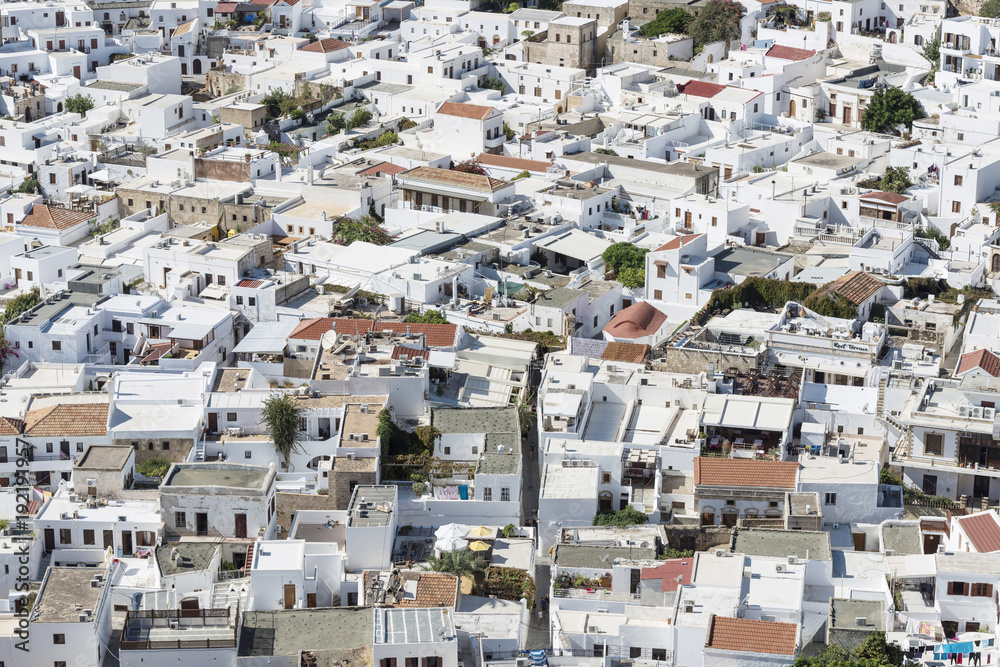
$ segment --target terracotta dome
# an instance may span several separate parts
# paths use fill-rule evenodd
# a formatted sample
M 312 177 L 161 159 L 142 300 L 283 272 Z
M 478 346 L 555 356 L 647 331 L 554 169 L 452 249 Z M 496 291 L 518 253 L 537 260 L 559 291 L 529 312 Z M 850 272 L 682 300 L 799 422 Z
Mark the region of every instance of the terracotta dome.
M 634 339 L 640 338 L 654 334 L 666 319 L 666 315 L 648 303 L 640 302 L 624 309 L 614 316 L 605 329 L 609 334 L 616 338 Z

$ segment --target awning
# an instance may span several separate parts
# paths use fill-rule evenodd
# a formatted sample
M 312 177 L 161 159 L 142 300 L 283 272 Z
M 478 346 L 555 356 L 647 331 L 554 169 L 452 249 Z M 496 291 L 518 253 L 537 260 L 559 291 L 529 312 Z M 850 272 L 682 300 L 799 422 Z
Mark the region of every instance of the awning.
M 218 285 L 213 283 L 207 286 L 199 295 L 202 298 L 207 298 L 220 300 L 226 298 L 228 294 L 228 287 Z
M 232 352 L 250 354 L 256 353 L 265 354 L 281 354 L 285 349 L 288 337 L 298 324 L 300 320 L 287 320 L 289 321 L 265 322 L 258 323 L 235 347 Z
M 169 322 L 160 322 L 161 325 L 171 328 L 171 331 L 165 336 L 172 339 L 197 340 L 201 340 L 214 330 L 214 325 L 210 323 L 206 323 L 186 321 L 171 321 Z
M 488 200 L 487 196 L 471 194 L 465 192 L 457 192 L 454 190 L 441 187 L 435 187 L 414 181 L 409 181 L 398 184 L 401 189 L 428 194 L 433 194 L 467 200 L 480 202 L 484 202 Z
M 110 182 L 111 180 L 108 170 L 103 169 L 94 172 L 89 175 L 89 179 L 104 182 Z

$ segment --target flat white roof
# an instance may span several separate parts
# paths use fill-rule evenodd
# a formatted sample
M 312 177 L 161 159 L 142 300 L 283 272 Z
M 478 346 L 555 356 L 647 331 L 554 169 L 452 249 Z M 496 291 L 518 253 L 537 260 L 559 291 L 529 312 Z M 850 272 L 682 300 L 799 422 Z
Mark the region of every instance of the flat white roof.
M 788 429 L 796 402 L 791 399 L 735 395 L 725 395 L 711 394 L 706 397 L 702 417 L 703 425 L 731 428 L 742 428 L 773 431 L 784 431 Z

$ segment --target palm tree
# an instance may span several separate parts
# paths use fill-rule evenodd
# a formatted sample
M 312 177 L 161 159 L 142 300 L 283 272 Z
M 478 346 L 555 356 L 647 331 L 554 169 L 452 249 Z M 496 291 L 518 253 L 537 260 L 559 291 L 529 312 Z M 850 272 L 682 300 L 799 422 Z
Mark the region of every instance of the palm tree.
M 460 550 L 445 551 L 438 555 L 429 555 L 426 569 L 437 572 L 448 573 L 461 577 L 472 579 L 478 573 L 486 569 L 486 564 L 475 552 L 465 549 Z
M 298 443 L 303 439 L 304 431 L 300 429 L 300 424 L 305 412 L 305 407 L 289 394 L 271 394 L 263 403 L 261 414 L 269 436 L 273 442 L 276 450 L 283 458 L 283 468 L 287 471 L 292 453 L 299 451 Z

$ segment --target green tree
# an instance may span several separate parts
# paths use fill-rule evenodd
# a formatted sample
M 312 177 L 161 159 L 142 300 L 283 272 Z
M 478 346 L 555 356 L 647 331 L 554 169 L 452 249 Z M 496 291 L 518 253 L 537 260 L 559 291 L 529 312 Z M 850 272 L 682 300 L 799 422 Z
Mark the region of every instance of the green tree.
M 631 243 L 625 242 L 621 242 L 610 245 L 602 254 L 602 258 L 606 266 L 610 271 L 618 273 L 625 269 L 632 268 L 644 268 L 645 264 L 645 255 L 650 251 L 647 249 L 640 248 Z
M 990 18 L 1000 18 L 1000 0 L 986 0 L 982 5 L 979 12 L 978 11 L 979 16 Z
M 877 182 L 878 189 L 885 192 L 891 192 L 897 194 L 901 194 L 914 185 L 910 179 L 908 167 L 888 167 L 881 178 Z
M 596 514 L 593 520 L 593 525 L 598 526 L 611 526 L 624 527 L 643 524 L 647 522 L 648 518 L 646 514 L 635 509 L 629 506 L 622 510 L 611 512 L 600 512 Z
M 67 98 L 64 103 L 64 107 L 66 111 L 86 116 L 87 112 L 95 107 L 95 103 L 92 97 L 78 93 L 78 94 Z
M 394 240 L 392 236 L 372 218 L 366 215 L 359 219 L 342 216 L 333 221 L 332 228 L 331 240 L 339 245 L 350 245 L 356 241 L 362 241 L 378 245 L 387 245 Z
M 933 39 L 927 42 L 924 47 L 923 52 L 924 57 L 931 63 L 932 67 L 936 67 L 940 60 L 940 51 L 941 39 L 939 34 L 936 34 Z M 1000 0 L 987 0 L 990 2 L 995 3 L 1000 12 Z
M 521 7 L 520 2 L 510 2 L 509 4 L 503 11 L 508 14 L 518 11 Z
M 459 577 L 472 578 L 486 568 L 486 563 L 473 552 L 463 548 L 463 550 L 445 551 L 438 555 L 432 555 L 428 557 L 426 569 L 431 571 L 452 574 Z
M 136 472 L 146 477 L 163 480 L 173 461 L 165 457 L 153 457 L 142 462 L 136 465 Z
M 364 108 L 358 107 L 347 120 L 347 129 L 353 129 L 367 124 L 373 117 L 372 112 Z
M 896 87 L 878 88 L 866 107 L 861 120 L 862 129 L 873 132 L 896 132 L 896 128 L 903 124 L 908 132 L 911 128 L 914 120 L 924 117 L 923 110 L 919 102 L 911 94 L 907 93 Z
M 794 667 L 901 667 L 904 663 L 904 652 L 898 645 L 887 643 L 884 631 L 872 632 L 856 650 L 852 653 L 836 645 L 827 647 L 824 651 L 817 655 L 809 658 L 798 658 L 794 663 Z
M 16 190 L 18 193 L 31 194 L 40 194 L 40 185 L 37 177 L 28 177 L 18 187 Z
M 403 320 L 407 323 L 422 323 L 445 324 L 449 323 L 440 310 L 428 310 L 423 313 L 411 313 Z
M 279 88 L 273 88 L 262 98 L 261 103 L 265 105 L 266 109 L 266 114 L 268 118 L 277 118 L 284 114 L 289 113 L 297 107 L 295 99 L 283 89 Z
M 498 77 L 483 76 L 479 82 L 479 87 L 483 89 L 490 89 L 497 90 L 503 95 L 506 87 L 502 79 Z
M 687 34 L 693 38 L 696 46 L 701 46 L 718 41 L 724 41 L 728 42 L 740 38 L 740 23 L 744 10 L 740 4 L 731 0 L 709 0 L 697 16 L 688 26 Z
M 21 294 L 8 301 L 5 307 L 2 319 L 4 324 L 11 322 L 23 313 L 38 305 L 42 301 L 38 287 L 34 287 L 29 291 Z
M 593 153 L 611 156 L 618 156 L 617 152 L 611 149 L 605 148 L 598 148 L 593 151 Z
M 343 114 L 332 114 L 327 118 L 326 125 L 326 129 L 329 134 L 337 134 L 347 126 Z
M 644 268 L 630 266 L 625 268 L 618 272 L 617 277 L 618 281 L 626 288 L 634 288 L 643 287 L 645 283 L 645 272 Z
M 299 445 L 305 433 L 300 429 L 300 420 L 305 416 L 305 407 L 290 394 L 273 394 L 264 400 L 261 412 L 261 416 L 264 422 L 269 436 L 274 444 L 276 451 L 281 455 L 283 468 L 287 470 L 291 455 L 299 450 Z
M 688 27 L 695 17 L 682 7 L 675 7 L 658 12 L 653 20 L 641 26 L 639 34 L 651 38 L 664 34 L 685 34 Z

